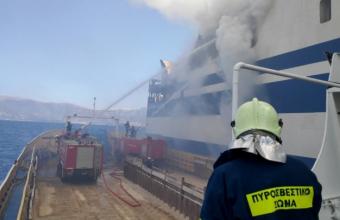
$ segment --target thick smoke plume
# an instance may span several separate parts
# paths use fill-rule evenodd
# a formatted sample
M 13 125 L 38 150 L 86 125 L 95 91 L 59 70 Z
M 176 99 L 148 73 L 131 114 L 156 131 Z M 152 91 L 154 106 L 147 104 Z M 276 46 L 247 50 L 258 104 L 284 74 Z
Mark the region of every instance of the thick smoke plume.
M 167 17 L 173 20 L 186 22 L 197 27 L 200 35 L 204 39 L 216 39 L 215 43 L 221 60 L 220 63 L 226 74 L 230 81 L 230 73 L 234 64 L 239 60 L 250 62 L 255 59 L 255 54 L 252 48 L 256 42 L 256 32 L 263 19 L 267 13 L 272 1 L 264 0 L 131 0 L 131 1 L 144 4 L 159 11 Z
M 203 126 L 199 129 L 195 123 L 189 121 L 184 127 L 191 131 L 201 130 L 194 135 L 205 133 L 202 136 L 211 143 L 217 144 L 221 146 L 227 144 L 231 139 L 231 129 L 227 126 L 225 126 L 225 122 L 231 121 L 231 95 L 232 68 L 237 61 L 252 62 L 256 60 L 256 53 L 254 48 L 257 40 L 257 32 L 269 10 L 273 1 L 267 0 L 129 0 L 135 2 L 140 3 L 157 10 L 168 18 L 178 22 L 185 22 L 193 26 L 198 30 L 199 34 L 193 50 L 186 54 L 173 66 L 172 75 L 179 82 L 185 82 L 181 87 L 177 88 L 156 111 L 154 116 L 163 111 L 174 115 L 183 115 L 190 114 L 194 111 L 200 111 L 205 114 L 215 112 L 215 106 L 212 100 L 216 100 L 212 93 L 211 96 L 195 96 L 195 88 L 201 88 L 205 86 L 204 81 L 204 77 L 208 74 L 222 75 L 226 82 L 226 86 L 221 98 L 219 108 L 219 114 L 224 118 L 220 121 L 212 121 L 214 127 L 207 127 Z M 246 82 L 250 85 L 242 85 L 242 93 L 240 93 L 240 102 L 252 92 L 253 78 L 242 74 L 239 82 Z M 178 135 L 182 131 L 186 133 L 181 127 L 174 127 L 172 133 L 166 129 L 164 131 Z M 173 99 L 176 105 L 170 106 Z M 216 152 L 210 152 L 210 155 L 217 155 Z M 193 138 L 199 140 L 199 135 Z M 243 77 L 247 77 L 247 80 L 242 80 Z M 192 99 L 189 98 L 193 94 Z M 171 126 L 171 122 L 167 127 Z

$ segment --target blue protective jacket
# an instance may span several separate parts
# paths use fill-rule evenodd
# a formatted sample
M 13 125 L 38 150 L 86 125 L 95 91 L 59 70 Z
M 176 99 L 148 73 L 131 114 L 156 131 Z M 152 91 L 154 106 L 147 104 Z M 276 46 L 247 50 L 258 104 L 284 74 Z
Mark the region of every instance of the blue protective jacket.
M 313 220 L 318 219 L 318 215 L 321 205 L 322 200 L 321 195 L 321 186 L 313 172 L 301 162 L 295 159 L 288 157 L 286 163 L 280 163 L 268 161 L 257 155 L 234 149 L 224 152 L 215 163 L 213 173 L 209 179 L 201 212 L 201 220 L 246 220 L 250 219 L 267 220 L 282 220 Z

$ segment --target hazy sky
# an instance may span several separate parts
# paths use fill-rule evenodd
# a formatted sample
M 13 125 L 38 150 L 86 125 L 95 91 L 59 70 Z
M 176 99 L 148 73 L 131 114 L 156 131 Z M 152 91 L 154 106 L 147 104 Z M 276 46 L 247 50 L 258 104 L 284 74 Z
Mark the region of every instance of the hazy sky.
M 176 60 L 184 50 L 189 48 L 195 36 L 195 31 L 188 26 L 169 21 L 157 12 L 141 5 L 133 5 L 127 0 L 0 0 L 0 95 L 16 96 L 50 102 L 69 102 L 91 108 L 93 96 L 97 96 L 97 104 L 100 108 L 104 108 L 125 92 L 157 72 L 160 68 L 159 58 Z M 145 106 L 147 93 L 145 88 L 118 106 L 127 108 Z

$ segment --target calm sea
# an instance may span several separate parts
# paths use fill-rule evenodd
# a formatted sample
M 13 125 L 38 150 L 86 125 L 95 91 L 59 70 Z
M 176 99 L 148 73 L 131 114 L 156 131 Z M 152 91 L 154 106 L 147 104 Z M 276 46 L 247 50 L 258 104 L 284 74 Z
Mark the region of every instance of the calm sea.
M 0 120 L 0 181 L 3 180 L 14 161 L 18 156 L 25 145 L 28 142 L 41 133 L 48 130 L 55 129 L 63 128 L 65 126 L 61 123 L 52 123 L 30 122 L 8 121 L 4 121 Z
M 30 141 L 35 137 L 45 131 L 64 128 L 64 124 L 62 123 L 29 122 L 7 121 L 0 120 L 0 182 L 2 182 L 14 161 L 18 157 L 26 143 Z M 88 129 L 89 134 L 96 136 L 104 145 L 104 151 L 109 152 L 109 148 L 107 140 L 107 129 L 111 128 L 104 126 L 93 126 Z M 105 153 L 104 155 L 109 155 Z

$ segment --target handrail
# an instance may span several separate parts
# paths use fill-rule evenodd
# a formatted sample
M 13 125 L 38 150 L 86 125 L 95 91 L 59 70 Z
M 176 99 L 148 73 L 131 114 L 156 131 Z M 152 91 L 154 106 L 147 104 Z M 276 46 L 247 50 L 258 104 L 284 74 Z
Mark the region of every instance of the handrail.
M 29 210 L 28 211 L 28 218 L 30 219 L 34 218 L 32 217 L 33 213 L 33 203 L 35 196 L 36 182 L 36 178 L 38 166 L 38 158 L 39 157 L 35 156 L 35 163 L 33 175 L 33 182 L 32 191 L 28 206 Z
M 190 219 L 199 219 L 199 214 L 201 207 L 202 203 L 202 199 L 196 197 L 195 195 L 185 191 L 183 187 L 183 178 L 181 186 L 177 186 L 168 182 L 166 178 L 162 179 L 157 176 L 153 176 L 151 173 L 132 163 L 127 161 L 124 167 L 124 176 L 129 180 L 142 187 L 166 203 L 171 207 L 178 211 Z
M 185 184 L 176 182 L 174 183 L 172 183 L 158 176 L 151 172 L 148 172 L 145 168 L 147 167 L 140 167 L 130 161 L 126 161 L 127 164 L 133 167 L 139 172 L 144 175 L 147 176 L 157 182 L 158 182 L 166 187 L 171 190 L 182 195 L 184 197 L 194 202 L 201 204 L 203 199 L 198 196 L 195 193 L 201 194 L 202 192 L 196 190 L 188 187 L 186 185 L 186 188 L 191 190 L 193 192 L 189 192 L 189 191 L 184 189 Z
M 37 136 L 28 143 L 25 148 L 26 149 L 33 145 L 33 149 L 32 151 L 30 165 L 28 170 L 25 184 L 20 204 L 20 207 L 18 211 L 17 220 L 24 220 L 26 219 L 28 215 L 28 211 L 30 200 L 30 196 L 33 189 L 32 189 L 30 183 L 31 185 L 32 178 L 34 178 L 33 173 L 35 169 L 35 167 L 33 167 L 33 162 L 35 158 L 35 147 L 34 145 L 37 140 L 49 133 L 53 133 L 61 130 L 59 129 L 53 129 L 55 130 L 51 130 L 43 132 Z
M 6 207 L 8 199 L 10 195 L 13 185 L 15 181 L 16 173 L 18 169 L 20 163 L 23 156 L 26 151 L 26 145 L 22 150 L 18 157 L 18 158 L 12 165 L 4 180 L 2 182 L 0 186 L 0 201 L 1 199 L 0 206 L 0 215 L 2 214 Z
M 188 182 L 182 182 L 175 177 L 164 173 L 164 170 L 160 169 L 156 167 L 149 168 L 145 166 L 144 167 L 141 161 L 141 164 L 138 164 L 138 160 L 135 159 L 137 158 L 127 158 L 126 162 L 137 167 L 143 171 L 155 180 L 163 183 L 165 178 L 167 181 L 165 182 L 171 186 L 173 186 L 179 189 L 180 189 L 182 185 L 182 183 L 185 188 L 184 190 L 183 188 L 184 193 L 190 194 L 200 194 L 203 198 L 204 190 L 205 189 L 196 186 Z M 201 200 L 198 196 L 195 197 L 199 198 Z
M 274 75 L 290 78 L 301 80 L 325 86 L 331 87 L 335 87 L 340 88 L 340 84 L 336 82 L 333 82 L 322 80 L 317 79 L 296 74 L 283 71 L 280 71 L 249 64 L 241 62 L 240 62 L 236 64 L 235 63 L 233 70 L 233 78 L 232 99 L 232 119 L 235 119 L 235 114 L 237 110 L 238 106 L 238 91 L 239 77 L 239 73 L 241 69 L 245 69 L 252 70 L 257 72 L 268 73 Z
M 41 133 L 25 145 L 18 157 L 12 165 L 4 180 L 2 182 L 0 186 L 0 216 L 2 215 L 5 210 L 7 206 L 7 203 L 14 185 L 16 178 L 17 171 L 20 167 L 24 165 L 23 162 L 28 155 L 26 154 L 31 150 L 31 146 L 41 137 L 49 133 L 60 131 L 60 129 L 53 129 L 55 130 L 45 131 Z M 27 181 L 28 176 L 27 174 L 26 181 Z
M 14 162 L 16 163 L 13 163 L 10 169 L 5 178 L 2 182 L 0 186 L 0 191 L 1 193 L 2 189 L 4 186 L 8 181 L 8 180 L 11 176 L 14 170 L 17 166 L 19 160 L 18 159 L 22 157 L 22 156 L 24 153 L 26 149 L 26 147 L 24 147 L 18 157 L 19 158 Z
M 17 164 L 13 164 L 5 178 L 0 187 L 0 217 L 6 206 L 8 198 L 12 188 L 15 178 L 16 172 L 18 168 Z
M 20 206 L 17 217 L 17 220 L 25 220 L 27 216 L 28 209 L 28 205 L 31 188 L 31 186 L 30 185 L 33 174 L 33 167 L 35 155 L 35 147 L 33 147 L 33 151 L 32 152 L 30 165 L 29 169 L 27 173 L 27 176 L 23 192 L 21 201 Z

